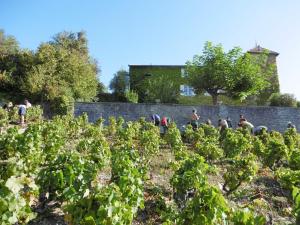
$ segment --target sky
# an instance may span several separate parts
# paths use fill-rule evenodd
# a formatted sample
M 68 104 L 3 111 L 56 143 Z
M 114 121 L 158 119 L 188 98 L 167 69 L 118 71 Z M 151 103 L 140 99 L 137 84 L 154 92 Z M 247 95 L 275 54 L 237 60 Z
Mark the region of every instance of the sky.
M 107 87 L 114 73 L 121 69 L 128 70 L 128 64 L 180 65 L 191 59 L 196 54 L 201 54 L 205 41 L 211 41 L 216 44 L 221 43 L 227 51 L 237 45 L 246 51 L 254 47 L 256 43 L 266 48 L 280 53 L 277 60 L 281 93 L 293 93 L 300 101 L 300 75 L 299 71 L 300 59 L 300 0 L 186 0 L 79 0 L 0 0 L 0 29 L 4 29 L 6 34 L 15 36 L 21 47 L 36 50 L 40 43 L 49 41 L 56 34 L 63 31 L 70 31 L 75 32 L 86 31 L 89 42 L 90 55 L 97 60 L 101 70 L 100 79 Z

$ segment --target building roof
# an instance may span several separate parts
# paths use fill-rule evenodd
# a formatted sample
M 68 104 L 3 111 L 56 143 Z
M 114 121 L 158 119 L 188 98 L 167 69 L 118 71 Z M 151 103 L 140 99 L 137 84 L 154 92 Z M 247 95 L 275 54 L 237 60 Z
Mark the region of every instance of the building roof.
M 268 54 L 277 56 L 280 54 L 276 52 L 262 47 L 260 45 L 256 45 L 255 47 L 249 50 L 248 49 L 248 53 L 252 53 L 257 54 L 265 52 L 268 52 Z
M 180 67 L 181 68 L 186 66 L 184 65 L 153 65 L 149 64 L 151 65 L 127 65 L 130 67 L 168 67 L 175 68 L 173 67 L 177 68 Z

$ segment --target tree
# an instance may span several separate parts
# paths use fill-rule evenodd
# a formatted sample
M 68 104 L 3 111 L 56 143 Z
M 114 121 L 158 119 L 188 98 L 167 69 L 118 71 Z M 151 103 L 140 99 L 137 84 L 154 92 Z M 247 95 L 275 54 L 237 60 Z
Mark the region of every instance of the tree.
M 174 79 L 172 75 L 162 74 L 158 75 L 160 76 L 154 76 L 156 75 L 151 76 L 147 79 L 144 80 L 144 89 L 145 95 L 144 100 L 147 102 L 154 102 L 158 100 L 163 103 L 176 103 L 178 98 L 180 94 L 180 81 Z
M 115 74 L 111 81 L 109 85 L 109 87 L 113 92 L 114 94 L 124 96 L 127 89 L 128 89 L 129 79 L 129 75 L 127 71 L 122 69 Z
M 90 101 L 96 95 L 99 82 L 97 79 L 97 66 L 86 53 L 82 50 L 86 43 L 82 44 L 82 41 L 75 39 L 71 36 L 70 40 L 63 35 L 58 34 L 57 37 L 63 36 L 65 38 L 59 38 L 59 41 L 55 40 L 45 44 L 41 44 L 35 54 L 36 62 L 29 72 L 23 86 L 23 90 L 34 97 L 39 101 L 45 101 L 50 102 L 52 106 L 54 106 L 56 111 L 63 113 L 65 113 L 71 103 L 76 100 Z M 74 43 L 71 45 L 64 43 Z M 77 44 L 76 42 L 81 42 Z
M 17 53 L 19 49 L 19 45 L 15 37 L 10 35 L 5 35 L 5 34 L 4 30 L 0 30 L 0 56 L 7 55 L 9 55 Z
M 29 71 L 35 62 L 34 55 L 33 51 L 28 50 L 24 49 L 20 49 L 17 40 L 13 36 L 9 36 L 5 35 L 4 31 L 0 29 L 0 83 L 1 91 L 4 91 L 12 97 L 20 100 L 23 96 L 22 92 L 21 87 L 26 77 L 27 72 Z
M 63 31 L 55 35 L 54 34 L 53 41 L 50 41 L 49 43 L 54 46 L 59 47 L 66 49 L 70 51 L 74 51 L 78 53 L 82 56 L 88 57 L 88 41 L 86 37 L 86 33 L 85 31 L 81 31 L 76 33 L 72 32 Z
M 270 106 L 274 106 L 289 107 L 296 107 L 297 105 L 297 100 L 293 94 L 286 94 L 274 93 L 270 98 Z
M 213 104 L 216 105 L 219 95 L 225 95 L 243 100 L 250 95 L 256 94 L 261 90 L 268 85 L 267 79 L 263 74 L 257 59 L 246 53 L 245 55 L 240 48 L 236 47 L 226 53 L 220 44 L 214 46 L 211 42 L 207 42 L 204 47 L 202 55 L 195 55 L 192 61 L 188 61 L 186 64 L 187 70 L 187 78 L 189 83 L 194 89 L 196 93 L 202 93 L 204 90 L 212 96 Z

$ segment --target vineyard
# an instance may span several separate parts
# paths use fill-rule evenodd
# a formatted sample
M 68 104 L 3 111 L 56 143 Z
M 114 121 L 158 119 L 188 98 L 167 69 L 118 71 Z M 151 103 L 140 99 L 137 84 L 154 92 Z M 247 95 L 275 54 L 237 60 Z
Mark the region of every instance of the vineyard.
M 205 225 L 216 224 L 256 225 L 271 224 L 300 224 L 300 136 L 295 129 L 287 129 L 284 134 L 274 131 L 254 136 L 246 129 L 228 129 L 222 132 L 211 126 L 203 125 L 195 131 L 189 125 L 183 134 L 178 130 L 175 123 L 170 124 L 166 135 L 161 135 L 159 128 L 142 118 L 138 121 L 125 122 L 123 118 L 111 117 L 107 123 L 101 118 L 94 124 L 89 123 L 86 114 L 76 118 L 69 116 L 58 116 L 50 120 L 42 120 L 42 110 L 38 107 L 32 107 L 28 113 L 26 130 L 12 123 L 18 119 L 13 112 L 10 116 L 5 110 L 0 110 L 0 225 L 30 224 L 34 225 L 43 224 L 96 225 L 149 224 L 180 225 L 201 224 Z

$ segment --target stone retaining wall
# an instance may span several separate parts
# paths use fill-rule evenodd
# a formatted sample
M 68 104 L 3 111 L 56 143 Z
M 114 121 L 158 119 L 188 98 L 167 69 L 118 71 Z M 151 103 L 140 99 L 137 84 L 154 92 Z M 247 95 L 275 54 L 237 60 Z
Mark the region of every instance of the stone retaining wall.
M 232 120 L 233 127 L 236 127 L 240 114 L 244 114 L 248 121 L 249 121 L 255 125 L 253 126 L 264 125 L 273 130 L 277 130 L 283 132 L 286 128 L 288 122 L 291 121 L 296 125 L 298 130 L 300 129 L 300 109 L 287 107 L 261 107 L 227 106 L 223 105 L 217 106 L 200 106 L 192 105 L 188 106 L 184 105 L 168 104 L 140 104 L 108 102 L 98 103 L 89 103 L 79 102 L 75 104 L 74 115 L 78 116 L 84 113 L 88 114 L 90 122 L 95 122 L 99 117 L 103 117 L 107 122 L 109 117 L 113 116 L 117 117 L 122 116 L 126 121 L 139 119 L 141 117 L 146 117 L 146 119 L 150 119 L 150 117 L 153 113 L 157 113 L 161 116 L 168 116 L 177 123 L 178 127 L 182 127 L 182 125 L 186 125 L 189 119 L 193 109 L 197 109 L 197 114 L 201 116 L 200 122 L 205 122 L 209 117 L 215 126 L 219 118 L 226 118 L 228 115 Z

